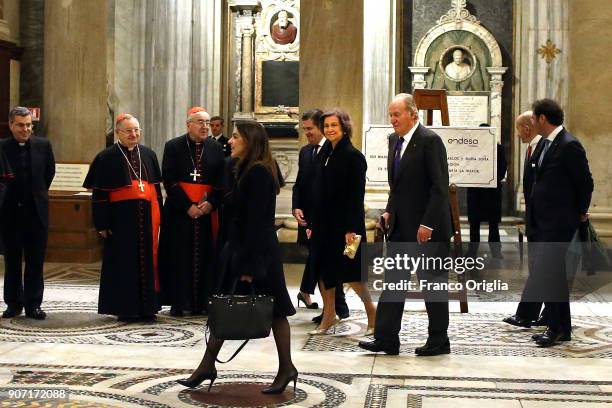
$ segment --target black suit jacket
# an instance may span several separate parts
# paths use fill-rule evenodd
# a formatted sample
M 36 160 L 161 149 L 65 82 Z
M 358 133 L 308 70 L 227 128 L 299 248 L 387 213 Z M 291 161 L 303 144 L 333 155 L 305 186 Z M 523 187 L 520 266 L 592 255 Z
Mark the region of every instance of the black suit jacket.
M 390 235 L 400 236 L 403 242 L 415 242 L 419 226 L 424 225 L 433 229 L 431 242 L 446 242 L 452 234 L 448 191 L 449 185 L 449 176 L 446 150 L 441 138 L 435 133 L 419 124 L 410 141 L 401 159 L 398 174 L 394 182 L 392 178 L 392 167 L 394 153 L 399 137 L 395 132 L 389 137 L 388 176 L 390 191 L 386 211 L 390 213 Z
M 32 196 L 38 217 L 45 228 L 48 228 L 48 191 L 55 174 L 55 162 L 51 144 L 46 138 L 31 136 L 29 140 L 30 146 L 31 180 L 31 186 Z M 18 144 L 13 137 L 11 137 L 0 141 L 0 150 L 3 150 L 14 172 L 22 166 L 18 163 L 19 159 Z M 8 183 L 5 202 L 2 208 L 2 213 L 8 210 L 9 206 L 17 206 L 16 189 L 15 180 Z
M 571 240 L 580 223 L 580 216 L 587 213 L 589 207 L 594 186 L 585 151 L 579 141 L 564 128 L 556 137 L 546 152 L 540 167 L 536 166 L 535 179 L 532 187 L 527 216 L 529 220 L 531 231 L 537 241 L 546 242 L 565 242 Z
M 314 146 L 309 144 L 302 147 L 299 152 L 298 171 L 296 181 L 293 187 L 292 198 L 292 209 L 300 208 L 303 212 L 307 221 L 310 221 L 314 205 L 313 198 L 314 191 L 313 188 L 315 180 L 319 153 L 317 157 L 313 157 Z
M 231 152 L 231 147 L 229 144 L 229 139 L 223 135 L 221 135 L 221 137 L 216 141 L 222 145 L 224 154 L 226 158 L 227 157 L 230 156 Z

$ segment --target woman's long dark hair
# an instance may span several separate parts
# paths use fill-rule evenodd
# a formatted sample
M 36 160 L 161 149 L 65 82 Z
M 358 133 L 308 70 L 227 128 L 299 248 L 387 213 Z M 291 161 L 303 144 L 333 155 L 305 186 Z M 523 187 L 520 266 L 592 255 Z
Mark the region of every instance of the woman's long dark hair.
M 272 174 L 275 184 L 277 195 L 280 191 L 280 185 L 277 165 L 271 154 L 269 143 L 269 139 L 265 129 L 261 124 L 255 121 L 245 120 L 245 121 L 236 121 L 235 126 L 241 137 L 245 139 L 246 154 L 243 158 L 239 159 L 236 165 L 236 175 L 239 182 L 241 178 L 251 167 L 257 164 L 262 164 Z

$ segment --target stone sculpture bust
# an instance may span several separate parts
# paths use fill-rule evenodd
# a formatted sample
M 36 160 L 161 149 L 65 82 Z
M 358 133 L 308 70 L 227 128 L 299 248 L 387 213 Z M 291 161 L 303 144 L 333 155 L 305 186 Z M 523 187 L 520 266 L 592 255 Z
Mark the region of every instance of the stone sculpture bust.
M 465 57 L 464 53 L 461 49 L 457 49 L 453 51 L 453 61 L 446 65 L 445 70 L 446 75 L 450 78 L 456 81 L 461 81 L 467 78 L 469 75 L 471 68 L 469 64 L 465 62 Z

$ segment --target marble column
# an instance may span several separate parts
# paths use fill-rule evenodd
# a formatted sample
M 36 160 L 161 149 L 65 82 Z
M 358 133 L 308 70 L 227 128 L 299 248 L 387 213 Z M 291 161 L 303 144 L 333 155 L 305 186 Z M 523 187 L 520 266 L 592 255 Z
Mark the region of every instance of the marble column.
M 241 113 L 246 114 L 253 112 L 253 38 L 255 31 L 252 23 L 247 23 L 241 28 L 242 38 L 242 52 L 241 75 Z
M 222 70 L 221 54 L 222 12 L 223 0 L 202 1 L 198 0 L 185 0 L 170 2 L 163 0 L 114 0 L 113 28 L 108 35 L 114 47 L 108 53 L 112 61 L 112 68 L 109 74 L 108 109 L 109 118 L 120 112 L 129 112 L 140 118 L 143 131 L 143 142 L 155 150 L 160 158 L 166 141 L 185 132 L 186 113 L 189 107 L 196 105 L 202 106 L 213 115 L 219 113 L 221 108 Z
M 396 0 L 364 0 L 364 15 L 368 17 L 364 21 L 363 77 L 364 82 L 363 111 L 363 124 L 388 124 L 388 115 L 387 108 L 388 104 L 396 92 L 396 81 L 397 57 L 396 52 L 397 42 Z
M 507 68 L 505 67 L 486 67 L 487 71 L 490 75 L 490 109 L 491 113 L 490 120 L 490 125 L 496 129 L 496 142 L 501 144 L 501 128 L 502 120 L 501 116 L 502 108 L 502 94 L 503 82 L 502 75 L 506 72 Z
M 45 4 L 44 0 L 21 0 L 19 17 L 20 21 L 20 44 L 23 49 L 20 59 L 20 74 L 19 103 L 26 106 L 35 107 L 42 107 L 43 103 L 44 56 L 44 10 Z M 40 125 L 44 130 L 46 122 L 46 115 L 43 114 Z
M 397 44 L 397 0 L 380 1 L 376 0 L 364 0 L 364 17 L 363 82 L 363 125 L 367 128 L 369 124 L 381 125 L 388 124 L 388 104 L 396 93 L 396 80 L 398 59 L 396 54 Z M 366 186 L 366 201 L 368 208 L 384 209 L 388 199 L 388 182 L 368 182 Z M 367 157 L 365 146 L 363 150 Z
M 45 2 L 44 51 L 44 100 L 41 115 L 47 119 L 47 137 L 52 141 L 57 161 L 90 162 L 98 151 L 104 147 L 106 99 L 106 61 L 105 54 L 100 55 L 100 49 L 105 50 L 106 44 L 106 18 L 107 2 L 103 0 L 90 0 L 86 2 L 77 1 Z
M 555 99 L 565 108 L 568 103 L 568 67 L 571 54 L 569 45 L 569 0 L 517 0 L 515 4 L 515 67 L 517 81 L 514 88 L 515 96 L 514 114 L 517 115 L 524 111 L 529 110 L 533 101 L 546 97 Z M 513 168 L 516 196 L 516 208 L 524 210 L 522 187 L 521 185 L 523 164 L 525 153 L 527 147 L 519 142 L 518 137 L 513 137 Z
M 566 106 L 566 126 L 581 142 L 586 150 L 595 185 L 590 210 L 595 213 L 607 212 L 607 223 L 605 227 L 608 240 L 612 241 L 612 182 L 610 176 L 612 172 L 612 161 L 609 156 L 612 149 L 612 139 L 609 134 L 612 127 L 612 96 L 609 91 L 612 87 L 612 72 L 608 69 L 610 58 L 609 39 L 612 35 L 612 10 L 607 0 L 583 0 L 579 1 L 571 1 L 568 12 L 569 18 L 569 44 L 571 48 L 568 71 L 569 75 L 565 81 L 568 86 L 568 101 Z M 604 221 L 594 222 L 596 227 Z
M 337 107 L 345 108 L 353 120 L 353 133 L 352 142 L 357 148 L 361 148 L 362 140 L 364 79 L 363 75 L 364 29 L 364 5 L 362 1 L 344 0 L 308 0 L 301 3 L 300 25 L 302 32 L 308 34 L 300 37 L 300 60 L 304 62 L 300 64 L 299 83 L 300 90 L 299 103 L 301 109 L 306 110 L 318 107 L 323 109 Z

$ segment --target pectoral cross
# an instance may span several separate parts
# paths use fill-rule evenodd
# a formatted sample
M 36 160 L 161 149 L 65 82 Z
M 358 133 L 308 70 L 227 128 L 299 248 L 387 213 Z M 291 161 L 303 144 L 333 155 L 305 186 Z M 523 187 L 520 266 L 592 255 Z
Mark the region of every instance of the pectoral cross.
M 144 192 L 144 185 L 142 181 L 143 180 L 139 180 L 138 187 L 140 188 L 141 192 Z
M 201 174 L 196 170 L 198 169 L 193 169 L 195 170 L 191 173 L 189 174 L 193 177 L 193 181 L 197 181 L 197 178 L 201 176 Z

